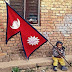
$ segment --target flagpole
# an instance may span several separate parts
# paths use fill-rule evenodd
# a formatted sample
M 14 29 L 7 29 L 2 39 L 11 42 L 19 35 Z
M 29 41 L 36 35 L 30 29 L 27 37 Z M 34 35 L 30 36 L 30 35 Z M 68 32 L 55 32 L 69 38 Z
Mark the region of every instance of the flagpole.
M 52 43 L 49 41 L 48 42 L 54 47 Z
M 5 4 L 7 2 L 4 0 Z

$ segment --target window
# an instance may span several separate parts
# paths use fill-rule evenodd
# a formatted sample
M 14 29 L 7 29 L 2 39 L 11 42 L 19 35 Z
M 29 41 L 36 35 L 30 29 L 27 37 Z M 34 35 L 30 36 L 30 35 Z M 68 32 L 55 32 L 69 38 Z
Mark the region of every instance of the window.
M 31 24 L 36 25 L 40 25 L 40 0 L 10 0 L 10 4 L 17 12 Z
M 24 0 L 24 18 L 31 24 L 36 25 L 40 25 L 40 0 Z
M 24 17 L 24 0 L 10 0 L 10 5 L 23 17 Z

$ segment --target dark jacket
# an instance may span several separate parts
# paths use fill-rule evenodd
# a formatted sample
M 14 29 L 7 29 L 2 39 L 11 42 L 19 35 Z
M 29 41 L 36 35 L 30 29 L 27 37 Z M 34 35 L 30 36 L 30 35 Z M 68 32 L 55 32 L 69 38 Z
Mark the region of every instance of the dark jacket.
M 57 46 L 54 46 L 53 49 L 53 56 L 58 58 L 62 58 L 61 57 L 58 52 L 57 49 L 58 49 L 62 56 L 65 56 L 65 47 L 63 45 L 61 49 L 57 48 Z

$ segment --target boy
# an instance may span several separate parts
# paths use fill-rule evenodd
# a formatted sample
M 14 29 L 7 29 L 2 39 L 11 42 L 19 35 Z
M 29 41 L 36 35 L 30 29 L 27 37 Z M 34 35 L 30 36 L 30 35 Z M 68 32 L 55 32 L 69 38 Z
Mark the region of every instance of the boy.
M 68 69 L 65 67 L 65 63 L 63 57 L 65 57 L 65 47 L 64 47 L 62 42 L 59 41 L 55 44 L 57 45 L 53 47 L 53 62 L 54 60 L 53 65 L 53 70 L 56 71 L 57 71 L 57 67 L 58 61 L 61 65 L 61 70 L 66 71 Z

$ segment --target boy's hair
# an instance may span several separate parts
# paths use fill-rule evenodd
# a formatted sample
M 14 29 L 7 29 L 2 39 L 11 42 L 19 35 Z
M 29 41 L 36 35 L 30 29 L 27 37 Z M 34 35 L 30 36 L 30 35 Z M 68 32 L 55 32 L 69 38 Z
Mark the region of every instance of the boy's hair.
M 62 45 L 64 44 L 60 41 L 57 41 L 56 46 L 60 43 Z

